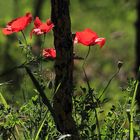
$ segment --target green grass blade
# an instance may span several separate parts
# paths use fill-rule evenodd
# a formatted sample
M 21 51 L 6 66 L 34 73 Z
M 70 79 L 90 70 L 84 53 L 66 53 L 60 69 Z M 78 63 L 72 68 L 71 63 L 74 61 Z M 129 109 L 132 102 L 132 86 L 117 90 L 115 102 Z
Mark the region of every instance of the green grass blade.
M 0 102 L 6 107 L 4 108 L 9 108 L 9 106 L 6 101 L 4 97 L 0 91 Z
M 133 140 L 134 138 L 133 124 L 134 108 L 135 106 L 135 100 L 137 92 L 137 90 L 139 82 L 137 81 L 135 86 L 134 93 L 132 99 L 130 111 L 130 133 L 129 131 L 130 135 L 129 133 L 130 137 L 130 140 Z
M 44 116 L 44 118 L 43 118 L 41 123 L 39 127 L 34 140 L 38 140 L 39 135 L 45 122 L 48 111 L 49 110 L 47 110 Z

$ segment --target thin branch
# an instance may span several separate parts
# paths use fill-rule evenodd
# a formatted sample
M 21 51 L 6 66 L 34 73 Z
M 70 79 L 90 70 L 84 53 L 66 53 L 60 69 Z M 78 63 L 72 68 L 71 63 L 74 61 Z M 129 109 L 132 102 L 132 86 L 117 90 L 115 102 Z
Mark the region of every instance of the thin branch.
M 54 110 L 50 102 L 46 96 L 42 88 L 41 87 L 41 86 L 32 73 L 30 69 L 26 66 L 25 67 L 26 71 L 30 77 L 33 83 L 37 90 L 40 94 L 40 95 L 42 98 L 43 103 L 48 107 L 49 111 L 50 111 L 56 125 L 58 123 Z

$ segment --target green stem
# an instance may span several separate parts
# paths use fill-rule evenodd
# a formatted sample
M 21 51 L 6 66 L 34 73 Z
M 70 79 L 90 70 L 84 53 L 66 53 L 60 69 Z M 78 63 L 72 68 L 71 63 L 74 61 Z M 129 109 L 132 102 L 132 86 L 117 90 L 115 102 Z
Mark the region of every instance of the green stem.
M 101 140 L 101 139 L 100 126 L 97 113 L 96 107 L 94 110 L 95 111 L 95 115 L 97 127 L 98 135 L 98 139 Z
M 116 140 L 117 135 L 118 133 L 124 126 L 127 121 L 125 120 L 120 127 L 117 132 L 117 133 L 114 134 L 114 140 Z
M 135 100 L 138 86 L 139 82 L 137 80 L 135 87 L 134 93 L 132 99 L 130 110 L 130 132 L 129 137 L 130 135 L 130 140 L 133 140 L 134 138 L 133 125 L 133 120 L 134 112 Z
M 29 61 L 31 57 L 31 54 L 30 45 L 28 45 L 26 37 L 23 31 L 21 31 L 22 34 L 25 41 L 26 49 L 25 47 L 26 55 L 25 53 L 26 57 L 26 61 Z
M 40 124 L 37 132 L 35 136 L 34 140 L 38 140 L 39 136 L 40 133 L 42 129 L 46 119 L 48 113 L 48 109 L 45 113 L 45 114 Z
M 91 93 L 92 88 L 91 87 L 86 73 L 85 68 L 86 61 L 89 55 L 91 49 L 89 45 L 88 51 L 85 58 L 84 57 L 84 61 L 82 67 L 86 81 L 88 87 L 88 91 L 91 95 Z M 94 97 L 96 100 L 97 101 L 98 101 L 96 97 L 94 95 Z M 92 95 L 93 97 L 93 94 Z
M 41 57 L 40 62 L 40 70 L 39 70 L 42 74 L 42 59 L 43 47 L 45 42 L 46 36 L 46 34 L 44 34 L 42 43 L 40 49 L 40 59 Z
M 89 46 L 87 54 L 85 58 L 84 57 L 84 61 L 82 67 L 86 80 L 88 87 L 89 91 L 91 89 L 89 81 L 84 67 L 87 59 L 89 55 L 90 51 L 90 46 Z
M 88 51 L 83 63 L 82 67 L 86 80 L 88 88 L 88 91 L 91 97 L 92 102 L 94 103 L 93 96 L 92 92 L 91 94 L 91 89 L 89 81 L 84 67 L 88 56 L 89 56 L 90 51 L 90 47 L 89 45 Z M 96 121 L 97 126 L 98 138 L 100 140 L 101 140 L 100 127 L 98 117 L 96 108 L 94 108 Z M 96 99 L 96 98 L 94 95 L 95 99 Z
M 120 67 L 115 74 L 111 77 L 106 86 L 100 95 L 98 99 L 99 100 L 103 95 L 108 88 L 111 82 L 116 76 L 119 72 L 120 71 Z
M 20 138 L 19 130 L 18 130 L 17 126 L 15 126 L 15 130 L 17 134 L 18 138 Z
M 23 31 L 21 31 L 22 34 L 25 41 L 26 47 L 28 46 L 27 40 Z

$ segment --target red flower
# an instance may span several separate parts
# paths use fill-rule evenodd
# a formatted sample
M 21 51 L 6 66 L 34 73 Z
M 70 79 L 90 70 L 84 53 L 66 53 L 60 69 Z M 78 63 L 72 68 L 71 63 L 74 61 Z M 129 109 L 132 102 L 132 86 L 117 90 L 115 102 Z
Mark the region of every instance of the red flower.
M 33 30 L 32 30 L 30 35 L 31 35 L 32 38 L 32 34 L 41 35 L 47 33 L 51 30 L 53 30 L 51 29 L 55 26 L 54 25 L 49 18 L 46 22 L 47 23 L 42 23 L 40 19 L 38 18 L 40 17 L 36 17 L 35 21 L 34 22 L 34 26 L 35 26 Z
M 76 32 L 75 38 L 74 39 L 74 43 L 80 43 L 87 46 L 90 46 L 98 44 L 100 47 L 104 47 L 102 46 L 104 45 L 106 40 L 104 39 L 106 38 L 99 38 L 97 34 L 95 33 L 97 32 L 91 31 L 93 30 L 86 28 L 88 29 L 84 29 L 86 30 L 80 32 Z
M 56 50 L 52 48 L 47 48 L 43 49 L 43 57 L 47 59 L 48 58 L 50 58 L 55 59 L 56 57 Z
M 2 30 L 3 34 L 8 35 L 12 34 L 12 33 L 21 31 L 25 29 L 26 27 L 27 25 L 28 27 L 29 22 L 30 24 L 32 20 L 32 16 L 31 13 L 26 13 L 26 15 L 21 17 L 19 17 L 13 20 L 7 24 L 6 28 L 3 28 Z

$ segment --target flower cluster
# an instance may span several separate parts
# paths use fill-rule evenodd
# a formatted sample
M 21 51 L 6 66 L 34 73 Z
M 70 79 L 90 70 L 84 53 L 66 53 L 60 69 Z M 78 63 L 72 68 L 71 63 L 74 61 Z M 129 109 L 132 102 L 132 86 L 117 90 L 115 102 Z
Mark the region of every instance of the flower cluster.
M 78 43 L 82 44 L 86 46 L 92 46 L 97 44 L 98 45 L 102 48 L 105 43 L 105 38 L 99 38 L 96 32 L 92 31 L 92 30 L 88 28 L 83 31 L 75 33 L 74 42 L 74 44 Z M 2 29 L 3 34 L 7 35 L 11 35 L 10 34 L 22 31 L 32 22 L 33 18 L 32 14 L 30 13 L 26 13 L 24 16 L 20 17 L 17 18 L 7 23 L 6 27 Z M 54 26 L 54 25 L 50 19 L 46 20 L 46 22 L 45 23 L 40 20 L 39 17 L 36 17 L 34 21 L 34 28 L 32 29 L 30 33 L 30 37 L 32 38 L 32 35 L 39 35 L 46 34 L 52 30 Z M 55 49 L 51 48 L 44 48 L 42 52 L 43 57 L 47 59 L 48 58 L 56 59 L 56 53 Z

